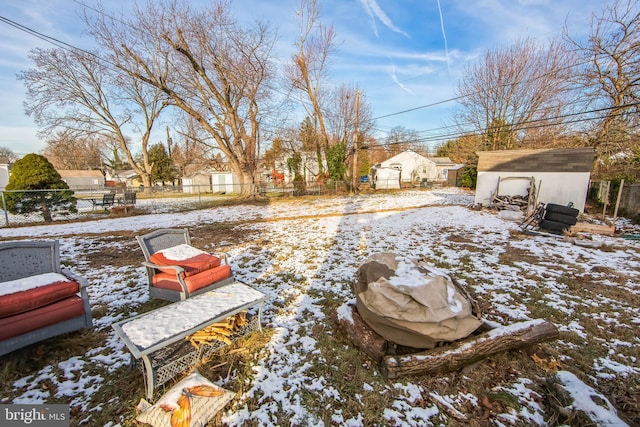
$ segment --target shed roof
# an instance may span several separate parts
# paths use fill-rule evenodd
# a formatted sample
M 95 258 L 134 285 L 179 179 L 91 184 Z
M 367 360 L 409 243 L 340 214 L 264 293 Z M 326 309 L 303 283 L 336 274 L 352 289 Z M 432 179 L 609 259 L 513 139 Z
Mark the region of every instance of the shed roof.
M 62 178 L 71 178 L 88 177 L 95 178 L 93 177 L 103 178 L 103 173 L 99 170 L 56 170 Z
M 591 172 L 594 159 L 594 149 L 590 147 L 582 148 L 550 149 L 521 150 L 481 151 L 477 153 L 479 157 L 477 171 L 537 172 Z

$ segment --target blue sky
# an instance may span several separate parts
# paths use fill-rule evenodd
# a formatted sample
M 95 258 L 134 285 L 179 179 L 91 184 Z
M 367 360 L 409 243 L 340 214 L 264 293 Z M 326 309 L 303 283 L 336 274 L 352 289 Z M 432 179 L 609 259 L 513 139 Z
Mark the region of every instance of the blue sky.
M 336 86 L 345 83 L 358 85 L 372 109 L 379 137 L 393 127 L 400 126 L 417 131 L 422 138 L 443 133 L 442 127 L 448 125 L 455 106 L 455 102 L 443 102 L 455 97 L 455 90 L 466 66 L 475 61 L 488 50 L 509 44 L 520 37 L 532 36 L 544 43 L 551 37 L 560 37 L 565 22 L 574 38 L 582 38 L 588 33 L 592 13 L 599 14 L 605 2 L 600 0 L 320 0 L 323 24 L 334 24 L 339 49 L 331 62 L 331 80 Z M 23 105 L 25 90 L 22 82 L 16 79 L 16 74 L 32 66 L 27 57 L 30 48 L 54 46 L 0 21 L 0 88 L 2 92 L 0 107 L 0 146 L 8 147 L 19 155 L 41 151 L 45 145 L 36 135 L 37 128 L 32 119 L 24 114 Z M 83 31 L 83 24 L 79 16 L 84 10 L 82 3 L 94 5 L 92 0 L 24 0 L 1 3 L 0 16 L 74 46 L 88 48 L 91 42 Z M 275 53 L 282 63 L 290 58 L 297 35 L 296 10 L 300 7 L 297 0 L 236 0 L 233 4 L 234 12 L 243 19 L 261 18 L 278 28 L 279 40 Z M 125 0 L 104 1 L 107 9 L 126 10 L 132 2 Z M 155 142 L 165 139 L 161 134 Z

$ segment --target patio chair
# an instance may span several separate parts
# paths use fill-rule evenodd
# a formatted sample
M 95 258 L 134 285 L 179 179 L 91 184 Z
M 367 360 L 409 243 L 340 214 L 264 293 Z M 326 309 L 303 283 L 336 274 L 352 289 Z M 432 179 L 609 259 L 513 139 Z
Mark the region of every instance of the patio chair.
M 132 192 L 126 192 L 124 193 L 122 198 L 117 200 L 120 205 L 131 206 L 136 204 L 136 192 L 130 191 Z
M 94 207 L 102 207 L 107 211 L 109 207 L 113 207 L 115 202 L 115 194 L 113 193 L 109 193 L 103 195 L 102 199 L 90 199 L 94 209 L 96 208 Z
M 83 277 L 75 274 L 61 265 L 59 251 L 59 241 L 21 241 L 0 243 L 0 356 L 31 344 L 64 334 L 93 326 L 92 317 L 87 291 L 88 281 Z
M 225 285 L 234 282 L 231 268 L 224 254 L 217 256 L 203 251 L 192 246 L 189 231 L 185 229 L 161 229 L 136 237 L 145 257 L 143 264 L 146 268 L 148 279 L 150 297 L 173 301 L 185 300 L 191 297 Z

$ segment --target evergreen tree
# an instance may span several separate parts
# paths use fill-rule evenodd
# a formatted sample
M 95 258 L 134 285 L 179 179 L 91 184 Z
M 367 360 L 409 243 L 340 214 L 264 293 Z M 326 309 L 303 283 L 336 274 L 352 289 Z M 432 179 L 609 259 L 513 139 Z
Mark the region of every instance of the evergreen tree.
M 151 183 L 163 182 L 161 183 L 169 182 L 173 183 L 176 178 L 176 172 L 171 159 L 168 155 L 166 150 L 163 144 L 155 144 L 149 148 L 149 160 L 152 165 L 151 178 Z
M 52 213 L 57 212 L 77 212 L 76 205 L 76 200 L 72 192 L 50 162 L 43 156 L 36 154 L 29 154 L 14 163 L 6 190 L 5 197 L 8 211 L 14 214 L 26 214 L 40 211 L 45 222 L 52 222 Z M 57 190 L 55 191 L 41 191 L 43 190 Z
M 294 175 L 294 180 L 293 180 L 295 192 L 296 195 L 300 195 L 304 194 L 306 185 L 304 178 L 301 172 L 302 160 L 300 153 L 294 153 L 294 155 L 287 159 L 287 163 L 289 171 L 289 173 Z
M 346 173 L 346 160 L 345 143 L 338 143 L 329 147 L 327 151 L 327 159 L 328 169 L 329 175 L 331 180 L 336 181 L 342 181 Z

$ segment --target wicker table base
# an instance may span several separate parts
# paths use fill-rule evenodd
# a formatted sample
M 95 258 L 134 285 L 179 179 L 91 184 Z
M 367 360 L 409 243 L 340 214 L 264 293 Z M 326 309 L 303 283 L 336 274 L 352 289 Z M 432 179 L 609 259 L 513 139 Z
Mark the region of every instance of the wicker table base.
M 112 325 L 117 335 L 121 337 L 134 358 L 142 360 L 145 377 L 147 398 L 152 399 L 156 387 L 165 383 L 180 374 L 192 368 L 224 346 L 224 342 L 215 341 L 201 345 L 197 350 L 186 338 L 192 334 L 226 318 L 258 305 L 258 314 L 250 317 L 248 322 L 233 335 L 232 339 L 245 335 L 250 332 L 261 329 L 261 309 L 266 296 L 262 293 L 243 283 L 236 282 L 188 299 L 176 302 L 125 320 L 117 322 Z

